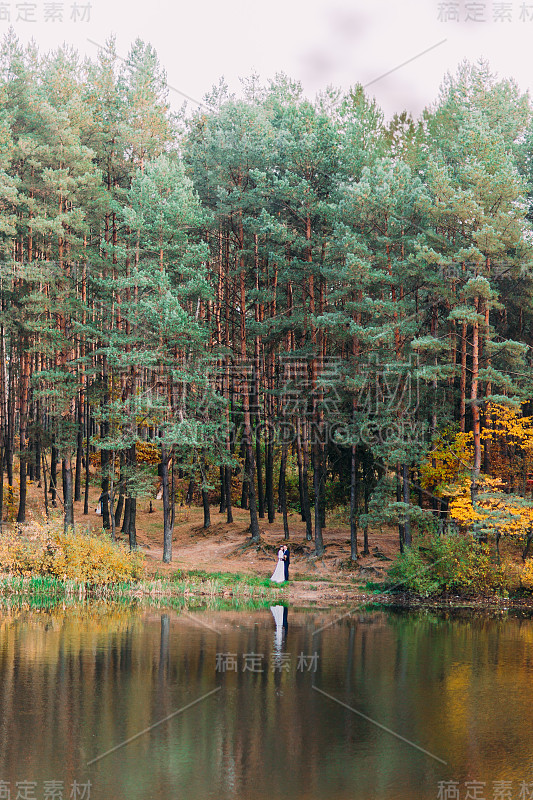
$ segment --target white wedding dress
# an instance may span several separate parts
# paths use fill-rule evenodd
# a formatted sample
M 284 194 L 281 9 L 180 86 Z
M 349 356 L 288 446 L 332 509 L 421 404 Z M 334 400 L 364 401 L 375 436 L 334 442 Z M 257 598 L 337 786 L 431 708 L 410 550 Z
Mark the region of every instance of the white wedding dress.
M 280 583 L 285 581 L 285 573 L 283 555 L 284 557 L 284 552 L 282 548 L 278 552 L 278 562 L 275 570 L 271 577 L 270 581 L 278 582 Z

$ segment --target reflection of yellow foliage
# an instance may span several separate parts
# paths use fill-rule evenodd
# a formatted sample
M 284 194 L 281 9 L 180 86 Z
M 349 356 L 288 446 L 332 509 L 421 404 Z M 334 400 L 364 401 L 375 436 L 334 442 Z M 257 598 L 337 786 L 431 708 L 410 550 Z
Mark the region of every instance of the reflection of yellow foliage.
M 79 656 L 82 652 L 96 653 L 105 648 L 111 638 L 131 635 L 132 631 L 143 630 L 143 619 L 141 615 L 132 613 L 131 607 L 123 607 L 91 601 L 90 607 L 74 606 L 65 608 L 60 605 L 46 611 L 46 614 L 37 613 L 29 607 L 22 612 L 17 605 L 2 606 L 2 621 L 0 625 L 0 633 L 4 650 L 11 654 L 11 660 L 19 650 L 23 661 L 27 663 L 46 664 L 56 664 L 67 655 Z

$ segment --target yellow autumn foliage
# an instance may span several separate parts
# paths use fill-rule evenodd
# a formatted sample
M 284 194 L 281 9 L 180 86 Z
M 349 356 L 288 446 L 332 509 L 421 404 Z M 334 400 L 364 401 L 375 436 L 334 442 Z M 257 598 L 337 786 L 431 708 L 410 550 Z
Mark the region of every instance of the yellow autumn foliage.
M 522 497 L 504 492 L 502 481 L 482 474 L 479 480 L 476 502 L 474 507 L 471 496 L 471 479 L 465 477 L 455 488 L 454 495 L 449 507 L 450 517 L 457 523 L 460 528 L 466 529 L 475 524 L 482 524 L 489 528 L 496 527 L 500 536 L 507 536 L 520 538 L 525 536 L 533 524 L 533 506 L 525 501 Z
M 454 433 L 447 429 L 439 434 L 434 443 L 430 454 L 421 467 L 421 481 L 422 487 L 438 497 L 446 496 L 449 484 L 454 484 L 457 480 L 466 470 L 470 470 L 473 462 L 473 433 Z
M 81 581 L 99 585 L 136 580 L 144 576 L 144 561 L 141 553 L 130 553 L 128 549 L 103 535 L 64 532 L 62 522 L 56 519 L 49 522 L 39 523 L 35 522 L 27 526 L 20 526 L 3 532 L 0 538 L 0 570 L 5 573 L 24 576 L 47 575 L 61 579 Z
M 528 591 L 533 591 L 533 559 L 528 559 L 525 563 L 519 574 L 520 586 L 524 589 Z
M 527 474 L 533 470 L 533 417 L 522 416 L 521 410 L 502 405 L 491 404 L 487 408 L 485 414 L 485 422 L 481 435 L 482 443 L 489 449 L 490 469 L 492 475 L 496 475 L 513 491 L 525 492 L 526 486 Z

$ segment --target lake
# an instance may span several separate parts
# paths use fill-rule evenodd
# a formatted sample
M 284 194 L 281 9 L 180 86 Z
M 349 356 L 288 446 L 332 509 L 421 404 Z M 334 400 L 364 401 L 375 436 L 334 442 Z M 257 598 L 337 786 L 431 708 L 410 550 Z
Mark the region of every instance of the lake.
M 533 796 L 533 622 L 526 613 L 465 611 L 443 613 L 384 610 L 357 611 L 345 617 L 339 611 L 275 607 L 252 611 L 141 609 L 98 605 L 42 610 L 3 608 L 0 612 L 0 798 L 15 800 L 77 800 L 253 799 L 358 800 L 525 800 Z

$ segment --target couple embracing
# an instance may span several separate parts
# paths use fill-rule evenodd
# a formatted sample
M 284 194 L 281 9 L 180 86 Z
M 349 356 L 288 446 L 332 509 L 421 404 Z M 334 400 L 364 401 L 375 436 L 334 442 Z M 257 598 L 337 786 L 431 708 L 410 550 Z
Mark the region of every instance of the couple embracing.
M 283 544 L 278 551 L 278 560 L 276 568 L 271 577 L 271 581 L 280 583 L 289 580 L 290 551 L 287 545 Z

